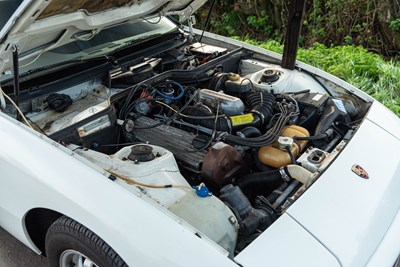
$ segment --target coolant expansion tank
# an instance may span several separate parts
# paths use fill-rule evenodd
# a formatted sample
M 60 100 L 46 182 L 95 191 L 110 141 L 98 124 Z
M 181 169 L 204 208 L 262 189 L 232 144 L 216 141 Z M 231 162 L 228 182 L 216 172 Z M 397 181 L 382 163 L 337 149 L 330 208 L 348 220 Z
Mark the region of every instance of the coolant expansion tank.
M 262 163 L 271 167 L 278 168 L 285 166 L 291 163 L 291 158 L 289 154 L 286 150 L 280 148 L 278 141 L 275 141 L 272 145 L 261 147 L 258 152 L 259 159 Z M 303 137 L 309 137 L 310 135 L 307 129 L 296 125 L 292 125 L 287 127 L 282 131 L 281 136 L 293 138 L 294 136 Z M 294 142 L 290 149 L 293 155 L 297 157 L 307 144 L 307 140 L 300 140 Z

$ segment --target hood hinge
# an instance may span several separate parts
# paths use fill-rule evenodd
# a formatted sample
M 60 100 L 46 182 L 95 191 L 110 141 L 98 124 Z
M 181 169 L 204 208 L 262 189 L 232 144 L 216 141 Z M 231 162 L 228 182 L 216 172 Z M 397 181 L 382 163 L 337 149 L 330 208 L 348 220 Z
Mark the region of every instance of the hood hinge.
M 196 25 L 196 19 L 194 15 L 190 15 L 188 18 L 188 24 L 190 36 L 194 38 L 194 35 L 193 26 Z

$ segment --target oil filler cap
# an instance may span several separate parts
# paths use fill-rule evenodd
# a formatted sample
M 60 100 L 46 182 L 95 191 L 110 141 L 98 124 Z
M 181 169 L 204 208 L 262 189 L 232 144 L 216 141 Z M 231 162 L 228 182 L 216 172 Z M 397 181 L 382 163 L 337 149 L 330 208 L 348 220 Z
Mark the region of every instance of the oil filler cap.
M 131 152 L 128 156 L 128 159 L 137 162 L 147 162 L 152 160 L 156 157 L 155 156 L 153 153 L 153 149 L 151 146 L 147 145 L 136 145 L 131 148 Z

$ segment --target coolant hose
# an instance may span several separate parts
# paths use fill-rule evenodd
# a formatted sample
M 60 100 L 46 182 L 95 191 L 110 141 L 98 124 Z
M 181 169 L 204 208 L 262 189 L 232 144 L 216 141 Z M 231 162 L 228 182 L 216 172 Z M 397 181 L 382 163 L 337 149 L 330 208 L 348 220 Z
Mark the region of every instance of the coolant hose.
M 284 167 L 286 173 L 292 178 L 298 181 L 307 186 L 310 184 L 312 175 L 313 175 L 311 172 L 302 167 L 301 166 L 292 164 L 293 165 L 288 165 Z
M 281 175 L 280 170 L 272 170 L 274 171 L 262 172 L 252 173 L 244 176 L 239 179 L 237 183 L 242 190 L 246 195 L 250 195 L 254 196 L 262 192 L 271 192 L 279 185 L 284 181 Z
M 309 185 L 311 181 L 312 173 L 299 165 L 292 164 L 288 165 L 281 169 L 265 172 L 259 172 L 246 175 L 240 178 L 236 183 L 246 194 L 254 196 L 261 193 L 272 192 L 274 189 L 285 181 L 288 182 L 292 178 L 307 186 Z

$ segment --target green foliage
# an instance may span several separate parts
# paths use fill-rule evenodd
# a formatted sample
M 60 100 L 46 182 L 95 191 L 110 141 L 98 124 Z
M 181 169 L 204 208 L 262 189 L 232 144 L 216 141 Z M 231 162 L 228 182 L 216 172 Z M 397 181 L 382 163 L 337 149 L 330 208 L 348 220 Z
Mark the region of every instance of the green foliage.
M 252 15 L 247 17 L 246 21 L 247 21 L 248 26 L 254 27 L 257 31 L 266 36 L 270 36 L 272 32 L 273 29 L 271 25 L 268 25 L 268 17 L 264 10 L 262 12 L 260 17 Z
M 304 21 L 300 41 L 300 47 L 310 47 L 316 42 L 322 43 L 328 46 L 347 45 L 359 45 L 389 56 L 394 56 L 399 53 L 400 41 L 400 8 L 397 0 L 374 1 L 368 0 L 314 0 L 306 2 Z M 260 41 L 273 39 L 280 40 L 284 37 L 289 15 L 289 7 L 292 0 L 282 0 L 278 1 L 272 0 L 230 0 L 224 1 L 218 0 L 213 12 L 212 28 L 207 30 L 223 35 L 248 37 Z M 205 18 L 208 11 L 206 5 L 203 11 L 199 12 L 200 21 Z M 394 18 L 389 22 L 382 18 L 383 15 Z M 394 32 L 386 30 L 389 26 Z
M 374 97 L 385 105 L 400 117 L 400 62 L 392 60 L 386 62 L 381 56 L 372 53 L 360 46 L 339 46 L 327 47 L 321 43 L 316 43 L 308 49 L 299 48 L 298 53 L 298 60 L 319 68 L 340 78 L 346 81 Z M 270 41 L 262 43 L 252 40 L 244 40 L 252 45 L 258 45 L 266 49 L 279 53 L 283 53 L 283 46 L 275 41 Z
M 212 29 L 210 30 L 213 31 L 218 32 L 220 34 L 230 36 L 237 35 L 238 31 L 238 30 L 241 26 L 242 28 L 240 20 L 237 13 L 231 12 L 225 12 L 227 13 L 223 13 L 221 17 L 217 19 L 212 19 L 211 22 Z M 218 29 L 218 31 L 215 31 L 215 29 Z
M 389 26 L 392 30 L 396 31 L 400 31 L 400 19 L 393 19 L 395 20 L 391 20 L 389 24 Z
M 377 5 L 377 1 L 363 0 L 313 0 L 311 5 L 307 10 L 305 17 L 312 22 L 303 26 L 303 33 L 311 37 L 306 45 L 310 46 L 315 41 L 327 44 L 340 45 L 344 44 L 347 45 L 353 44 L 358 45 L 362 45 L 365 47 L 378 47 L 379 35 L 375 33 Z
M 353 38 L 350 36 L 348 35 L 343 38 L 343 42 L 348 45 L 352 44 L 353 42 Z

